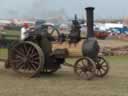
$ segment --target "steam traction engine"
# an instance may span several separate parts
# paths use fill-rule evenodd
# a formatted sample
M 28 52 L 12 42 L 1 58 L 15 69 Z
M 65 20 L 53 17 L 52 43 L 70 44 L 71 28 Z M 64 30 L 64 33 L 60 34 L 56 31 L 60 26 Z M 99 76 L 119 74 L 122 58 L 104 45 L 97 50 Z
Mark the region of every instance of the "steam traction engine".
M 14 45 L 10 48 L 9 53 L 8 63 L 6 64 L 6 68 L 11 68 L 15 71 L 21 74 L 28 75 L 26 76 L 34 77 L 41 73 L 53 73 L 57 71 L 61 66 L 63 64 L 74 68 L 74 72 L 79 76 L 84 79 L 91 79 L 95 76 L 101 77 L 105 76 L 108 72 L 109 68 L 109 66 L 106 60 L 102 57 L 98 56 L 99 50 L 99 46 L 97 41 L 95 37 L 94 38 L 93 23 L 93 9 L 95 8 L 90 7 L 86 8 L 87 14 L 87 29 L 88 31 L 87 38 L 84 38 L 85 40 L 82 46 L 82 50 L 83 56 L 77 60 L 75 64 L 74 65 L 72 64 L 65 63 L 65 60 L 68 56 L 68 51 L 65 49 L 57 49 L 53 50 L 52 47 L 52 46 L 53 41 L 62 42 L 66 42 L 64 41 L 68 39 L 70 44 L 72 43 L 75 44 L 81 40 L 82 39 L 84 39 L 80 37 L 80 25 L 76 17 L 75 18 L 73 21 L 72 29 L 69 35 L 67 36 L 64 35 L 66 34 L 60 34 L 57 30 L 57 35 L 52 37 L 53 31 L 50 33 L 48 33 L 48 25 L 41 25 L 40 27 L 36 28 L 35 28 L 33 32 L 28 32 L 28 37 L 23 41 L 19 41 L 19 43 L 13 44 Z

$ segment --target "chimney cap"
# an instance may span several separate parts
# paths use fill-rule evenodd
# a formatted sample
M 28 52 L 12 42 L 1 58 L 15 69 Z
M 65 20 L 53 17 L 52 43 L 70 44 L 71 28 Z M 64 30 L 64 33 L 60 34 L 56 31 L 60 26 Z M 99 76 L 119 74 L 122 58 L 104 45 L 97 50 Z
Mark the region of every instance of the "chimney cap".
M 89 10 L 94 10 L 96 8 L 92 7 L 87 7 L 84 9 Z

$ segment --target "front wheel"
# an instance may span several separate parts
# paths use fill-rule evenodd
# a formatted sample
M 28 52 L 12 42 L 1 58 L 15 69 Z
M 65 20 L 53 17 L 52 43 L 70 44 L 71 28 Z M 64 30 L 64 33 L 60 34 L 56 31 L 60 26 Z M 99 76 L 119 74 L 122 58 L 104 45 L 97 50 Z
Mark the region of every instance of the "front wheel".
M 83 79 L 90 80 L 95 76 L 95 72 L 96 68 L 95 63 L 91 58 L 87 57 L 83 57 L 83 58 L 78 59 L 75 64 L 74 67 L 74 71 L 77 75 Z
M 103 76 L 107 75 L 108 71 L 109 73 L 109 67 L 110 69 L 109 64 L 105 59 L 105 58 L 98 56 L 96 60 L 95 59 L 96 66 L 96 70 L 95 75 L 98 77 L 105 77 Z

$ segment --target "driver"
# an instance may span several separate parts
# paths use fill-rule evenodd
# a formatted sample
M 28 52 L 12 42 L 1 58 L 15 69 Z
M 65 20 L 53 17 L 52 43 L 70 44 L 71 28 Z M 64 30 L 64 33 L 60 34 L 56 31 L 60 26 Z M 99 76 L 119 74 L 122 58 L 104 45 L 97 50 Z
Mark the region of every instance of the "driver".
M 26 37 L 26 33 L 29 28 L 29 24 L 28 23 L 24 23 L 22 28 L 21 29 L 21 40 L 24 40 Z

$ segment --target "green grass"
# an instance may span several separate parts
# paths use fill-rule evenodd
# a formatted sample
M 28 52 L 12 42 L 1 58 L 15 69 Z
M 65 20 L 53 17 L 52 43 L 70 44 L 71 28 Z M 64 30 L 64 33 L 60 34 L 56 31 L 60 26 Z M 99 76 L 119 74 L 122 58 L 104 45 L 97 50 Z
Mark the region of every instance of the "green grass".
M 111 56 L 109 57 L 110 56 L 106 57 L 107 60 L 113 64 L 123 64 L 121 63 L 125 64 L 128 64 L 128 56 Z
M 8 56 L 8 49 L 6 49 L 0 48 L 0 59 L 6 59 Z
M 128 96 L 128 56 L 113 56 L 111 57 L 105 57 L 108 61 L 110 64 L 110 70 L 108 74 L 108 75 L 103 78 L 94 78 L 94 79 L 90 81 L 82 80 L 74 74 L 72 68 L 70 68 L 63 66 L 62 67 L 56 74 L 50 75 L 41 75 L 41 77 L 31 79 L 20 75 L 9 70 L 7 70 L 3 68 L 3 64 L 0 65 L 0 96 Z M 6 57 L 7 50 L 5 49 L 1 49 L 0 51 L 1 57 L 3 53 L 4 55 L 2 56 Z M 76 61 L 76 58 L 71 58 L 66 60 L 68 61 L 66 62 L 73 63 Z
M 125 55 L 122 61 L 120 58 L 120 62 L 121 60 L 122 64 L 117 63 L 119 60 L 116 60 L 121 57 L 108 57 L 107 59 L 109 60 L 111 68 L 109 73 L 108 76 L 105 77 L 100 79 L 101 78 L 96 78 L 90 81 L 82 80 L 81 80 L 73 73 L 71 68 L 63 67 L 63 69 L 62 69 L 55 74 L 50 76 L 49 75 L 45 76 L 43 75 L 39 78 L 31 79 L 27 78 L 6 70 L 2 68 L 0 70 L 0 86 L 1 84 L 0 91 L 0 95 L 3 96 L 46 96 L 128 96 L 128 90 L 127 92 L 128 86 L 128 81 L 127 83 L 128 77 L 128 70 L 127 72 L 128 64 L 127 65 L 126 62 Z M 70 59 L 69 61 L 74 63 L 74 59 Z M 125 59 L 125 63 L 122 62 L 124 62 Z

